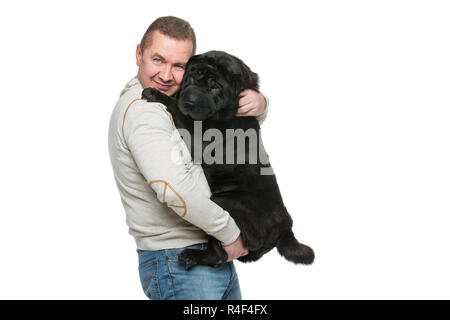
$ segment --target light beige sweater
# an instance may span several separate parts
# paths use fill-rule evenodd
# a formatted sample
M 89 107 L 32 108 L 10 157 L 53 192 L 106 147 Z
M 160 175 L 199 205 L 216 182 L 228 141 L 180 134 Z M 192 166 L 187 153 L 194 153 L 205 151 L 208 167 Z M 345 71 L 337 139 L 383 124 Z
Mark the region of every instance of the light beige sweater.
M 134 237 L 139 250 L 156 250 L 183 247 L 207 241 L 207 234 L 212 235 L 225 245 L 233 243 L 239 235 L 240 231 L 235 222 L 227 212 L 210 200 L 211 193 L 200 164 L 194 164 L 187 148 L 174 125 L 170 114 L 161 103 L 150 103 L 140 98 L 143 88 L 135 76 L 122 91 L 110 119 L 108 144 L 110 157 L 116 182 L 126 214 L 130 234 Z M 265 118 L 267 109 L 259 118 L 260 122 Z

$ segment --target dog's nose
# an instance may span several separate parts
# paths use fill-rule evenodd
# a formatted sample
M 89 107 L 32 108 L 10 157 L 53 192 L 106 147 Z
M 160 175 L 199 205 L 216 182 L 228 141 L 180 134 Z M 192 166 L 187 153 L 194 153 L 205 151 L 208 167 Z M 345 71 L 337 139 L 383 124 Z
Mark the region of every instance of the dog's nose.
M 203 94 L 198 88 L 192 87 L 188 87 L 181 93 L 180 98 L 183 104 L 191 106 L 195 105 L 199 103 Z
M 195 102 L 194 102 L 190 100 L 185 100 L 182 102 L 184 107 L 187 109 L 193 108 L 195 106 Z

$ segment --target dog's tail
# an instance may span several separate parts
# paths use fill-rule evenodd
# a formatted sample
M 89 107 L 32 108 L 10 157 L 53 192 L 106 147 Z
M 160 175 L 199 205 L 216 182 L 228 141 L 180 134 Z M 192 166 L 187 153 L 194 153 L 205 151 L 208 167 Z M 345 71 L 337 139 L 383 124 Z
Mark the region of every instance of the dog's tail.
M 277 241 L 277 249 L 280 254 L 288 260 L 296 264 L 306 264 L 304 265 L 313 264 L 315 256 L 313 249 L 305 245 L 298 242 L 293 233 L 291 229 L 285 231 Z

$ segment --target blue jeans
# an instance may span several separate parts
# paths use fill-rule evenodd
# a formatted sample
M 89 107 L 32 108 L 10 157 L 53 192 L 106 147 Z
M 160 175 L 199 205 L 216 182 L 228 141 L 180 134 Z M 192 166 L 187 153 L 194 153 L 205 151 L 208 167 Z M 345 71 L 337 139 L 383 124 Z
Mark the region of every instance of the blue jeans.
M 152 251 L 137 250 L 139 259 L 139 271 L 142 287 L 147 297 L 154 300 L 242 300 L 239 283 L 235 268 L 232 262 L 225 263 L 216 268 L 201 265 L 195 266 L 188 270 L 178 263 L 178 256 L 185 248 L 171 249 Z M 186 247 L 192 249 L 205 249 L 207 244 L 198 244 Z

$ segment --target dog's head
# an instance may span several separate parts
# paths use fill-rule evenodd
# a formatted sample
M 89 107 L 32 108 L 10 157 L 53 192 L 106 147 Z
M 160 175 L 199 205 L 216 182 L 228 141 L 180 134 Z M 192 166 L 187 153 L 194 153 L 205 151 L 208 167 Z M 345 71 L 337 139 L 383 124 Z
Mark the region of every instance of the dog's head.
M 236 114 L 238 107 L 239 95 L 243 90 L 248 89 L 258 90 L 259 86 L 259 82 L 257 74 L 251 71 L 250 68 L 239 59 L 229 54 L 219 51 L 211 51 L 206 53 L 191 57 L 186 67 L 179 94 L 178 105 L 181 112 L 195 120 L 203 120 L 210 119 L 222 121 L 230 120 Z

